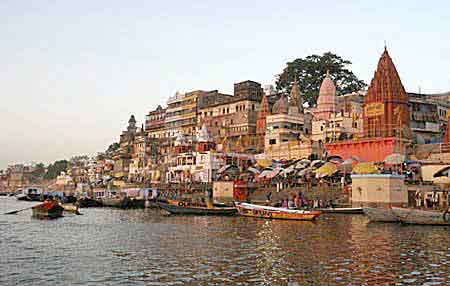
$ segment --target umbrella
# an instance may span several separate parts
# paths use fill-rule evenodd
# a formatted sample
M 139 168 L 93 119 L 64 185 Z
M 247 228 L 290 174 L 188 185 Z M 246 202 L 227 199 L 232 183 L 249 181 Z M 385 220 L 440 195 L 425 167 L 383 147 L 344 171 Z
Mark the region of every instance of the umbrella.
M 447 167 L 444 167 L 438 171 L 432 176 L 435 178 L 440 177 L 442 176 L 447 177 L 450 169 L 450 166 L 445 166 Z
M 310 168 L 305 168 L 307 169 L 300 170 L 297 174 L 297 176 L 301 176 L 300 177 L 305 175 L 309 173 L 312 173 L 312 169 Z
M 266 168 L 272 166 L 272 160 L 267 158 L 261 158 L 263 159 L 258 159 L 256 160 L 257 164 L 263 168 Z
M 249 171 L 255 174 L 260 174 L 261 173 L 260 170 L 257 169 L 253 167 L 249 167 L 248 170 Z
M 401 154 L 395 153 L 388 155 L 384 160 L 384 161 L 386 164 L 397 165 L 402 164 L 405 160 L 405 156 Z
M 357 164 L 353 168 L 353 173 L 358 174 L 378 174 L 378 168 L 372 163 L 368 162 L 364 163 L 365 162 Z
M 333 174 L 338 170 L 336 165 L 330 162 L 327 162 L 315 171 L 316 175 L 318 175 L 318 177 L 324 177 L 329 176 Z
M 352 171 L 353 167 L 354 164 L 350 163 L 343 163 L 337 166 L 338 170 L 342 172 L 349 173 Z
M 319 168 L 321 166 L 326 162 L 322 160 L 315 160 L 311 163 L 311 167 L 315 168 Z
M 340 156 L 334 155 L 327 158 L 329 159 L 326 161 L 335 163 L 339 164 L 343 162 L 343 160 Z
M 434 179 L 433 178 L 433 183 L 437 185 L 439 185 L 443 188 L 445 188 L 449 186 L 450 186 L 450 177 L 444 176 L 440 176 L 442 177 L 438 177 Z

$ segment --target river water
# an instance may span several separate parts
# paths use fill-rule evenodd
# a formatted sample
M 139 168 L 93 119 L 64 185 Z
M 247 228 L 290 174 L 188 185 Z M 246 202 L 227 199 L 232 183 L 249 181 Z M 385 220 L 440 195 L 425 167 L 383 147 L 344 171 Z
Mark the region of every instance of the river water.
M 157 210 L 122 210 L 103 208 L 82 209 L 83 216 L 69 215 L 60 219 L 49 221 L 32 219 L 30 210 L 14 215 L 0 215 L 0 285 L 450 285 L 450 227 L 406 226 L 394 224 L 370 224 L 363 215 L 324 215 L 316 222 L 302 222 L 258 219 L 239 217 L 218 217 L 168 216 Z M 35 203 L 19 202 L 12 198 L 0 198 L 0 213 L 31 206 Z

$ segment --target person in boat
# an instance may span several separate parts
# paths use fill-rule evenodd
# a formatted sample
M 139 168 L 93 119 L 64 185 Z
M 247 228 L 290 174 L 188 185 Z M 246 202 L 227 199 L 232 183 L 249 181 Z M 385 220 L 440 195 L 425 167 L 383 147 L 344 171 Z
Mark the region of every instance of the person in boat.
M 269 191 L 266 196 L 266 201 L 269 205 L 271 203 L 272 193 L 273 192 Z
M 52 195 L 49 195 L 47 199 L 44 201 L 42 205 L 44 206 L 44 208 L 48 209 L 48 210 L 52 208 L 57 202 L 56 201 Z
M 284 200 L 283 198 L 282 204 L 282 208 L 288 208 L 288 200 L 286 197 Z
M 295 196 L 294 199 L 294 204 L 296 209 L 300 209 L 302 206 L 302 199 L 301 201 L 300 196 Z
M 295 207 L 295 206 L 294 202 L 295 198 L 292 199 L 289 199 L 288 202 L 288 208 L 290 209 L 294 209 Z M 295 197 L 295 195 L 293 196 Z

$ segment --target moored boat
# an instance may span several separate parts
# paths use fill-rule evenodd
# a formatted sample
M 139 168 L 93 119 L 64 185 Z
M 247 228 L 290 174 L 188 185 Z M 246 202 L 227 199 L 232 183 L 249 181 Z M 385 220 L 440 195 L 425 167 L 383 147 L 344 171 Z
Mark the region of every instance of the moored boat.
M 323 213 L 330 213 L 349 214 L 363 214 L 363 208 L 354 208 L 348 207 L 350 208 L 321 208 L 315 209 Z
M 45 203 L 32 207 L 32 216 L 38 218 L 49 218 L 49 219 L 61 217 L 63 216 L 64 207 L 62 207 L 59 203 L 55 202 L 50 202 L 52 203 Z
M 64 204 L 62 205 L 61 205 L 64 209 L 65 213 L 66 212 L 77 214 L 81 214 L 80 213 L 78 209 L 78 206 L 71 204 Z
M 182 206 L 159 202 L 158 205 L 163 209 L 172 214 L 191 215 L 220 215 L 224 216 L 227 215 L 234 215 L 237 211 L 235 207 L 215 207 L 209 208 L 205 207 L 187 206 Z
M 24 187 L 26 188 L 18 189 L 16 192 L 16 196 L 17 200 L 26 201 L 42 201 L 42 189 L 38 188 L 28 187 Z
M 236 203 L 236 207 L 239 215 L 243 216 L 263 218 L 274 219 L 297 220 L 303 220 L 310 221 L 314 220 L 321 215 L 321 211 L 313 211 L 297 210 L 264 206 L 252 204 L 244 203 Z
M 398 218 L 400 222 L 408 224 L 431 225 L 450 225 L 450 213 L 447 211 L 443 212 L 428 210 L 423 210 L 406 208 L 402 208 L 392 207 L 392 211 L 397 218 Z
M 364 214 L 368 217 L 371 222 L 399 222 L 399 220 L 392 211 L 392 209 L 390 208 L 377 208 L 365 207 L 364 209 L 363 207 Z

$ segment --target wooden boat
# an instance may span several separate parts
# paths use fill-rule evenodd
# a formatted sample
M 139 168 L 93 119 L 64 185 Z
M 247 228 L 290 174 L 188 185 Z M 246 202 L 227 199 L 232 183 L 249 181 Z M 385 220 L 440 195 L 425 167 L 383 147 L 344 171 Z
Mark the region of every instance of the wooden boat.
M 303 220 L 310 221 L 314 220 L 321 215 L 321 211 L 314 211 L 296 210 L 257 205 L 253 204 L 243 203 L 236 203 L 236 207 L 239 215 L 243 216 L 263 218 L 274 219 L 299 220 Z
M 218 207 L 209 208 L 205 207 L 185 206 L 171 205 L 171 204 L 159 202 L 158 205 L 163 209 L 172 214 L 191 215 L 234 215 L 237 211 L 235 207 L 224 207 L 216 208 Z
M 110 207 L 121 208 L 123 204 L 123 198 L 109 198 L 105 197 L 101 199 L 102 205 L 106 207 Z
M 202 203 L 183 201 L 167 199 L 166 202 L 171 205 L 173 205 L 185 207 L 207 207 L 206 203 Z M 213 202 L 213 207 L 218 207 L 216 208 L 224 207 L 228 207 L 227 205 L 223 203 L 219 203 L 215 202 L 214 204 Z
M 393 213 L 391 208 L 375 208 L 365 207 L 364 209 L 363 207 L 364 214 L 368 217 L 371 222 L 399 222 L 398 218 Z
M 38 218 L 47 218 L 51 219 L 61 217 L 63 216 L 64 207 L 63 207 L 59 204 L 55 202 L 49 205 L 44 203 L 36 206 L 32 207 L 32 216 Z
M 80 214 L 78 207 L 79 206 L 68 204 L 65 204 L 61 205 L 64 209 L 65 213 L 66 212 L 77 214 Z
M 330 213 L 347 214 L 363 214 L 363 208 L 319 208 L 315 210 L 317 210 L 323 213 Z
M 75 204 L 80 208 L 97 207 L 102 207 L 103 205 L 101 201 L 102 200 L 97 200 L 92 198 L 86 197 L 82 197 L 77 200 Z
M 392 207 L 392 211 L 397 218 L 403 223 L 409 224 L 430 225 L 450 225 L 450 213 L 447 211 L 443 212 L 427 210 L 423 210 L 406 208 L 402 208 Z

